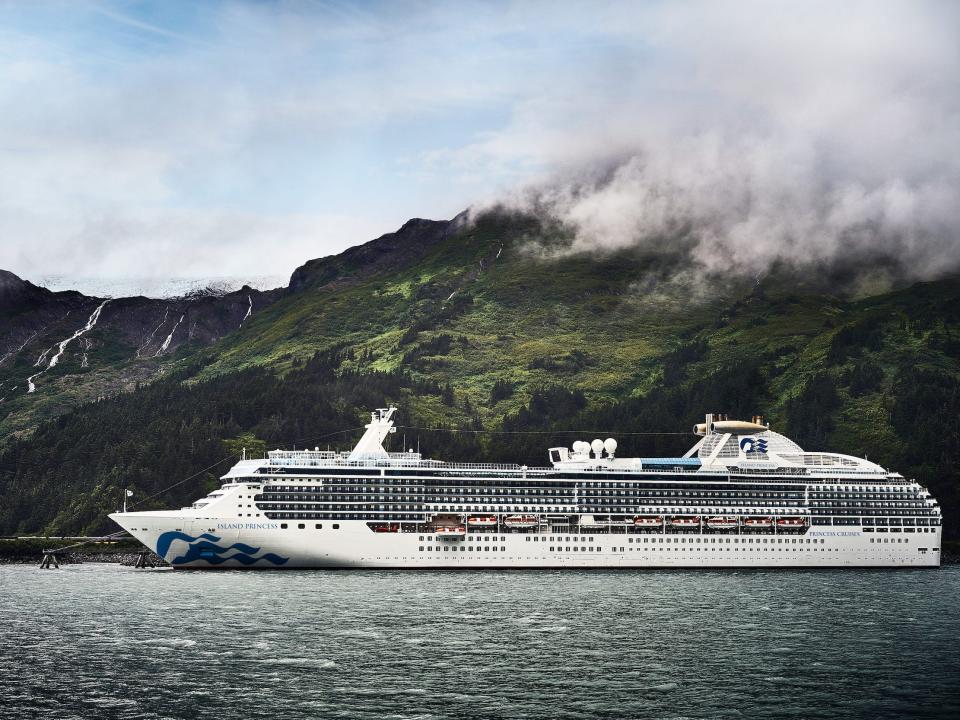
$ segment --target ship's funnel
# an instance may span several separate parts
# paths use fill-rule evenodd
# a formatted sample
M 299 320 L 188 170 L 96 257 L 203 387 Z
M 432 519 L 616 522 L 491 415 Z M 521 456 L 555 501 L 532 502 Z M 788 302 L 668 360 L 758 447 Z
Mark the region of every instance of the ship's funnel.
M 747 434 L 766 431 L 767 427 L 758 423 L 732 420 L 724 420 L 711 423 L 710 428 L 711 432 L 739 434 Z

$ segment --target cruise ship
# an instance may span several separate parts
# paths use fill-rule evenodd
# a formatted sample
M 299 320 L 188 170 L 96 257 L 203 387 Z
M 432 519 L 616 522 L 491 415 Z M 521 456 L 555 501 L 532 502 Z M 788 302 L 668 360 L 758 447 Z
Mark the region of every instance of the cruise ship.
M 387 452 L 383 444 L 394 428 L 395 407 L 376 409 L 353 451 L 275 450 L 262 459 L 243 459 L 223 476 L 220 488 L 181 510 L 118 512 L 109 517 L 176 568 L 594 568 L 837 567 L 937 567 L 940 563 L 941 510 L 926 488 L 865 459 L 835 453 L 807 452 L 757 417 L 748 422 L 711 414 L 692 430 L 699 439 L 683 457 L 619 458 L 615 439 L 584 441 L 548 449 L 549 467 L 428 460 L 416 452 Z

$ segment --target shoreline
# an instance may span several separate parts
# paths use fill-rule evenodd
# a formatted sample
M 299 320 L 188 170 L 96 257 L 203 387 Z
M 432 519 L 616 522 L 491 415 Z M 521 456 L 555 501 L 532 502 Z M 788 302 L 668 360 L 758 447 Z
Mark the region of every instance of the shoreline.
M 117 553 L 103 552 L 101 553 L 66 553 L 56 556 L 59 565 L 73 565 L 91 563 L 97 563 L 120 564 L 126 566 L 134 566 L 140 553 Z M 6 557 L 0 556 L 0 565 L 40 565 L 42 554 L 35 557 Z M 160 558 L 155 553 L 151 553 L 148 562 L 152 562 L 156 567 L 169 567 L 168 563 Z
M 77 545 L 83 542 L 83 538 L 57 537 L 21 537 L 0 539 L 0 565 L 17 564 L 33 564 L 39 566 L 46 550 L 53 550 L 59 564 L 66 565 L 89 563 L 112 563 L 133 566 L 141 552 L 149 549 L 133 538 L 105 541 L 92 539 L 83 545 Z M 151 551 L 148 560 L 158 567 L 169 565 Z M 64 547 L 64 552 L 56 552 L 59 547 Z

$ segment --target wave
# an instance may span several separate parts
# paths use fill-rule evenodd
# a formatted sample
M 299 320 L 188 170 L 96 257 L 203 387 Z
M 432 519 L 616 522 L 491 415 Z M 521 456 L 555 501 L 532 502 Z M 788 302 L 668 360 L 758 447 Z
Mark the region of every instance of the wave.
M 132 640 L 133 643 L 140 644 L 156 645 L 172 647 L 194 647 L 197 643 L 195 640 L 182 638 L 150 638 L 148 639 L 136 639 Z
M 643 688 L 643 691 L 650 692 L 668 692 L 677 689 L 680 685 L 676 682 L 666 682 L 664 683 L 658 684 Z
M 337 665 L 335 661 L 329 659 L 319 658 L 264 658 L 257 661 L 261 663 L 291 666 L 313 666 L 325 669 L 335 668 Z
M 350 629 L 343 629 L 336 634 L 347 637 L 379 639 L 385 637 L 382 632 L 374 630 Z
M 260 548 L 237 542 L 225 548 L 217 544 L 222 539 L 207 532 L 195 537 L 179 531 L 169 531 L 159 535 L 155 552 L 173 565 L 184 564 L 201 560 L 205 561 L 212 565 L 219 565 L 229 560 L 238 562 L 248 567 L 262 560 L 277 566 L 285 564 L 289 559 L 270 552 L 258 555 Z M 167 558 L 171 545 L 178 540 L 188 543 L 187 552 L 172 559 Z

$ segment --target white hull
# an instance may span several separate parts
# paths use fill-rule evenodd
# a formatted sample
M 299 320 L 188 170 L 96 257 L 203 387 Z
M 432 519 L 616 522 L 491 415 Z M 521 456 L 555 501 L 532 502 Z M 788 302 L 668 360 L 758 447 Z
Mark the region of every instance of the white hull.
M 173 531 L 198 539 L 205 533 L 216 540 L 173 540 L 162 555 L 176 567 L 201 569 L 226 568 L 286 569 L 291 568 L 423 568 L 448 569 L 483 568 L 671 568 L 788 567 L 939 567 L 940 527 L 917 533 L 865 533 L 858 529 L 811 529 L 804 533 L 760 534 L 628 533 L 600 534 L 469 532 L 461 539 L 438 539 L 436 535 L 413 533 L 373 533 L 363 521 L 341 521 L 337 530 L 327 523 L 317 530 L 314 523 L 289 523 L 286 529 L 272 521 L 254 523 L 189 517 L 176 513 L 117 513 L 111 517 L 154 551 L 162 534 Z M 178 562 L 196 542 L 207 542 L 227 550 L 209 558 L 196 558 Z M 253 553 L 226 549 L 238 543 L 257 550 Z M 264 559 L 270 553 L 275 560 Z

